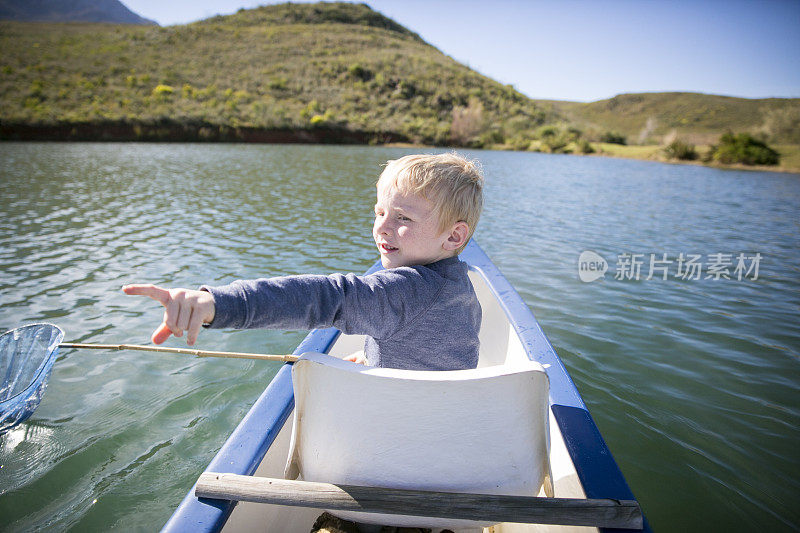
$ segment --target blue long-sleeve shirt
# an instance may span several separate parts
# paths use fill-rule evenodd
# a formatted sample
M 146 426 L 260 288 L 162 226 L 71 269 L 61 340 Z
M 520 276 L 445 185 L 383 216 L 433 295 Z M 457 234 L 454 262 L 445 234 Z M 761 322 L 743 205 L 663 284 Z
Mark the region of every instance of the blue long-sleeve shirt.
M 455 256 L 428 265 L 393 268 L 362 276 L 347 274 L 287 276 L 235 282 L 224 286 L 200 288 L 211 292 L 215 301 L 215 317 L 209 328 L 243 328 L 308 329 L 333 326 L 348 334 L 366 334 L 365 353 L 368 365 L 395 368 L 421 370 L 449 370 L 475 368 L 478 360 L 481 309 L 467 273 L 468 267 Z

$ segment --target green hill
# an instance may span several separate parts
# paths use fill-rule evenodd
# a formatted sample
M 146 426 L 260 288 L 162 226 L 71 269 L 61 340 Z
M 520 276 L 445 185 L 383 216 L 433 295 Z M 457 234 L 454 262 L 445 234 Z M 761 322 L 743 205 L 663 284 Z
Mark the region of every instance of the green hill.
M 592 103 L 533 100 L 464 66 L 423 41 L 418 35 L 361 3 L 286 4 L 250 9 L 186 25 L 165 27 L 91 23 L 0 22 L 0 139 L 232 141 L 374 143 L 394 142 L 564 152 L 597 153 L 664 160 L 662 146 L 676 139 L 705 149 L 727 131 L 750 133 L 780 146 L 782 168 L 800 169 L 800 99 L 749 99 L 691 93 L 631 93 Z M 600 143 L 610 133 L 626 137 L 628 144 L 650 145 L 625 147 Z
M 618 132 L 627 137 L 629 144 L 658 144 L 669 138 L 676 136 L 696 144 L 709 144 L 717 141 L 720 135 L 728 130 L 766 136 L 771 142 L 800 144 L 800 99 L 771 98 L 767 99 L 751 99 L 705 94 L 672 92 L 668 93 L 652 93 L 622 94 L 609 99 L 588 103 L 548 101 L 541 100 L 537 101 L 542 107 L 551 108 L 564 115 L 573 123 L 596 137 L 608 131 Z
M 512 140 L 527 145 L 540 125 L 558 120 L 558 112 L 546 113 L 534 102 L 512 89 L 473 71 L 425 43 L 419 36 L 362 4 L 324 3 L 271 5 L 181 26 L 149 27 L 75 23 L 63 24 L 0 22 L 0 138 L 231 140 L 365 142 L 406 141 L 419 143 L 479 146 Z

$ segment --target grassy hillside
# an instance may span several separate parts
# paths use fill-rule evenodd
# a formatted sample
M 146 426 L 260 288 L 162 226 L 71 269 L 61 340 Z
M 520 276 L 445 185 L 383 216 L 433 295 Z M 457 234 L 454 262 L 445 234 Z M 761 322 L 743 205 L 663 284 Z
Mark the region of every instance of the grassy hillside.
M 691 93 L 657 93 L 625 94 L 593 103 L 533 100 L 466 67 L 424 42 L 421 37 L 361 3 L 288 4 L 246 10 L 186 25 L 165 27 L 79 23 L 0 22 L 0 139 L 137 140 L 304 142 L 411 143 L 576 153 L 594 153 L 665 160 L 663 146 L 675 139 L 697 145 L 699 161 L 724 131 L 748 132 L 782 147 L 782 169 L 800 170 L 794 163 L 800 144 L 800 99 L 747 99 Z M 610 131 L 627 138 L 628 147 L 604 144 Z
M 695 144 L 709 144 L 716 141 L 724 131 L 747 132 L 765 137 L 771 142 L 800 144 L 800 99 L 750 99 L 694 93 L 654 93 L 622 94 L 609 99 L 588 103 L 548 101 L 537 101 L 542 107 L 555 109 L 595 138 L 608 130 L 626 135 L 629 144 L 659 144 L 670 138 L 678 137 Z
M 421 40 L 417 35 L 362 4 L 328 3 L 267 6 L 190 24 L 165 28 L 74 23 L 64 24 L 0 22 L 0 135 L 4 138 L 48 137 L 59 138 L 93 138 L 100 130 L 105 138 L 227 139 L 282 140 L 320 140 L 374 142 L 389 140 L 476 146 L 513 141 L 527 145 L 540 125 L 559 119 L 557 112 L 546 113 L 535 103 L 514 90 L 470 70 Z

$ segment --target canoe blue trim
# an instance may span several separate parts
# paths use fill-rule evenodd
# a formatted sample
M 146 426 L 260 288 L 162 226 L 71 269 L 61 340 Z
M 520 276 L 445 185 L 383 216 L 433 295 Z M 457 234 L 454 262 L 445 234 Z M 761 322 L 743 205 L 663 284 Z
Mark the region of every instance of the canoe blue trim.
M 520 338 L 529 358 L 545 365 L 550 382 L 550 402 L 552 411 L 587 497 L 627 500 L 635 499 L 620 470 L 565 367 L 542 330 L 533 313 L 505 277 L 477 244 L 472 241 L 461 255 L 461 259 L 470 264 L 470 268 L 480 272 L 499 301 Z M 603 532 L 631 531 L 602 528 Z M 651 531 L 646 518 L 643 531 Z
M 205 471 L 252 475 L 256 470 L 294 408 L 294 402 L 290 364 L 284 364 L 256 402 L 224 444 Z M 166 532 L 212 532 L 221 530 L 234 508 L 234 503 L 194 497 L 194 485 L 162 530 Z M 327 353 L 341 332 L 333 327 L 311 331 L 293 353 L 297 355 L 311 351 Z
M 513 287 L 475 241 L 471 241 L 460 257 L 485 278 L 519 336 L 530 359 L 545 364 L 550 382 L 550 402 L 553 413 L 586 494 L 590 498 L 635 499 L 566 369 L 539 325 L 532 312 Z M 205 471 L 252 475 L 294 408 L 294 401 L 291 380 L 291 365 L 285 364 L 209 465 Z M 221 530 L 234 507 L 232 503 L 197 499 L 194 486 L 162 530 L 169 532 L 209 532 Z M 336 328 L 313 330 L 293 353 L 300 354 L 310 351 L 328 352 L 340 333 Z M 370 273 L 382 268 L 378 262 L 366 272 Z M 643 531 L 650 531 L 646 518 Z M 608 532 L 617 530 L 603 529 Z
M 562 405 L 551 405 L 552 411 L 559 425 L 567 447 L 585 491 L 587 498 L 605 498 L 625 500 L 635 500 L 634 496 L 612 456 L 588 410 Z M 619 529 L 603 528 L 605 533 L 631 531 Z M 649 525 L 645 518 L 643 531 L 650 531 Z

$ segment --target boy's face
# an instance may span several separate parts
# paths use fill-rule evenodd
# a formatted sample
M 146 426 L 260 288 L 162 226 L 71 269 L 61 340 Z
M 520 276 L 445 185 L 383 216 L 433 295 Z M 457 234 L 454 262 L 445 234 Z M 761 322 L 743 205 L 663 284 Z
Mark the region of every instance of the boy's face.
M 453 251 L 446 248 L 450 231 L 440 231 L 438 215 L 432 203 L 420 196 L 401 194 L 395 187 L 379 182 L 378 187 L 373 236 L 381 255 L 381 261 L 384 268 L 428 264 L 453 255 Z

